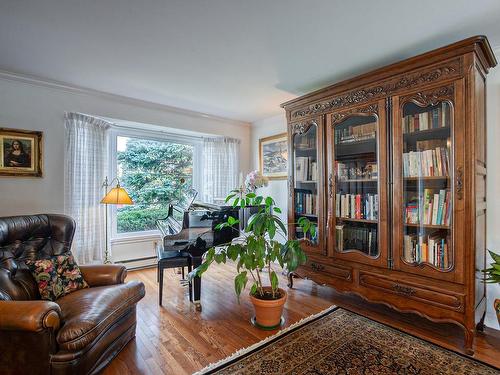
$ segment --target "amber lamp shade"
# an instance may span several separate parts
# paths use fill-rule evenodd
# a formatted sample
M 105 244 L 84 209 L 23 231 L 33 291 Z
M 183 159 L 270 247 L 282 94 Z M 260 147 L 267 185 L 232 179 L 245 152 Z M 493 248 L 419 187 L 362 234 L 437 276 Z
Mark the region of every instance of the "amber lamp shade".
M 132 200 L 124 188 L 123 188 L 118 185 L 117 187 L 111 189 L 107 194 L 101 201 L 101 203 L 108 204 L 114 204 L 118 205 L 121 204 L 128 205 L 133 204 Z

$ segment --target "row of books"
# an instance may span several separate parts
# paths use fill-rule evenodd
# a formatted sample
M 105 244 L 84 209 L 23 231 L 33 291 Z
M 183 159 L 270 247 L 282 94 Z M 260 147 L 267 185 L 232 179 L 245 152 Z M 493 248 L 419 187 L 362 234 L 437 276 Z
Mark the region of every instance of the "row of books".
M 452 214 L 451 191 L 442 189 L 438 193 L 434 193 L 432 189 L 424 189 L 423 195 L 413 199 L 407 203 L 405 213 L 405 220 L 407 224 L 439 225 L 448 226 L 450 225 Z
M 336 245 L 337 251 L 352 250 L 358 250 L 374 257 L 378 253 L 377 238 L 377 229 L 373 228 L 359 227 L 343 225 L 336 225 Z
M 297 182 L 312 181 L 316 181 L 318 177 L 317 174 L 317 164 L 316 160 L 310 157 L 295 157 L 295 179 Z
M 310 132 L 309 130 L 309 132 L 301 136 L 300 137 L 300 138 L 296 137 L 297 140 L 298 138 L 298 143 L 295 144 L 295 148 L 298 149 L 307 149 L 316 148 L 316 136 L 315 132 Z
M 403 177 L 418 177 L 441 176 L 449 176 L 449 152 L 447 148 L 441 147 L 436 147 L 438 148 L 421 151 L 411 151 L 407 153 L 403 153 Z
M 402 123 L 403 133 L 409 133 L 426 130 L 439 128 L 450 127 L 450 108 L 448 103 L 444 102 L 439 106 L 434 108 L 430 111 L 425 112 L 411 115 L 408 115 L 403 118 Z
M 295 212 L 298 214 L 314 215 L 316 212 L 317 195 L 312 193 L 309 191 L 296 189 L 295 192 L 296 196 L 295 197 Z
M 378 220 L 378 208 L 379 204 L 378 199 L 378 194 L 348 194 L 336 193 L 336 216 L 339 217 L 370 220 Z
M 366 124 L 346 127 L 342 128 L 338 127 L 335 130 L 335 144 L 350 143 L 355 142 L 372 139 L 375 139 L 376 135 L 376 129 L 377 123 L 375 122 Z
M 429 263 L 440 269 L 448 269 L 451 265 L 452 260 L 450 259 L 449 244 L 450 237 L 444 234 L 438 232 L 433 234 L 425 236 L 426 235 L 409 234 L 404 236 L 404 240 L 403 257 L 406 262 L 411 263 Z
M 374 179 L 374 180 L 378 178 L 378 167 L 376 162 L 357 161 L 347 162 L 340 162 L 336 161 L 336 173 L 338 181 L 354 180 L 359 179 Z

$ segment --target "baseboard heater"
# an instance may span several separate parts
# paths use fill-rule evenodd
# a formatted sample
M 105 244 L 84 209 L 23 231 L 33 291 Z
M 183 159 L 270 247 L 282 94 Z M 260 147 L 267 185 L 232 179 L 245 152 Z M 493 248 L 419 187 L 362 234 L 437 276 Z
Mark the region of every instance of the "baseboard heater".
M 157 258 L 156 256 L 153 256 L 149 257 L 138 258 L 132 259 L 120 260 L 113 262 L 116 264 L 122 264 L 128 269 L 126 270 L 131 270 L 155 266 L 157 262 Z

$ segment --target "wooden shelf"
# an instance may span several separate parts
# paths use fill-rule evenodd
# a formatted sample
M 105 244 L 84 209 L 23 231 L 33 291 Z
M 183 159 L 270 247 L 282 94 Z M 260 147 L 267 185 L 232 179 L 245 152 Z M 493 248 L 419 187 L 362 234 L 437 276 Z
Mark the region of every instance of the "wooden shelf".
M 295 212 L 295 216 L 298 217 L 305 217 L 313 220 L 317 220 L 318 216 L 313 214 L 309 214 L 299 213 Z
M 422 224 L 418 224 L 404 223 L 404 226 L 413 227 L 420 227 L 434 229 L 444 229 L 449 230 L 451 226 L 439 225 Z
M 408 181 L 431 180 L 449 180 L 449 176 L 423 176 L 421 177 L 404 177 L 404 180 Z
M 449 127 L 440 127 L 442 128 L 437 128 L 408 133 L 403 134 L 404 141 L 416 142 L 414 141 L 420 140 L 441 139 L 445 140 L 450 137 L 451 132 Z
M 337 220 L 348 221 L 364 223 L 367 223 L 378 224 L 378 220 L 374 220 L 358 219 L 342 217 L 337 217 Z
M 347 183 L 364 182 L 377 182 L 378 180 L 378 178 L 374 178 L 376 179 L 352 179 L 342 180 L 338 180 L 338 183 Z
M 296 180 L 296 183 L 305 183 L 309 184 L 313 183 L 315 184 L 319 182 L 316 180 L 306 180 L 300 181 L 302 180 Z

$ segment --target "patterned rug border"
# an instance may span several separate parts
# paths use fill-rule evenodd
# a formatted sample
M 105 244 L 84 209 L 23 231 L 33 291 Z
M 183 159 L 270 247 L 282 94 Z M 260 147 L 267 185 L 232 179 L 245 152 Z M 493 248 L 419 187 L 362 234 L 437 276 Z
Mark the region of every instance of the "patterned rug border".
M 311 315 L 268 337 L 248 347 L 240 349 L 227 357 L 214 363 L 210 364 L 192 375 L 207 375 L 212 374 L 221 369 L 258 351 L 268 344 L 271 344 L 285 336 L 292 333 L 309 324 L 321 319 L 337 310 L 345 310 L 362 318 L 389 329 L 407 335 L 424 342 L 438 349 L 457 355 L 466 359 L 480 363 L 494 370 L 500 370 L 500 369 L 482 360 L 472 357 L 460 352 L 440 346 L 417 336 L 373 319 L 367 317 L 361 314 L 344 307 L 333 305 L 328 308 L 318 313 Z
M 257 351 L 267 344 L 270 344 L 278 340 L 284 336 L 296 331 L 304 326 L 322 318 L 339 309 L 337 305 L 333 305 L 318 313 L 314 314 L 302 319 L 299 321 L 294 323 L 288 327 L 279 331 L 252 345 L 241 349 L 233 353 L 227 357 L 214 363 L 210 364 L 192 375 L 206 375 L 211 374 L 225 366 L 230 364 L 235 361 L 239 360 Z

